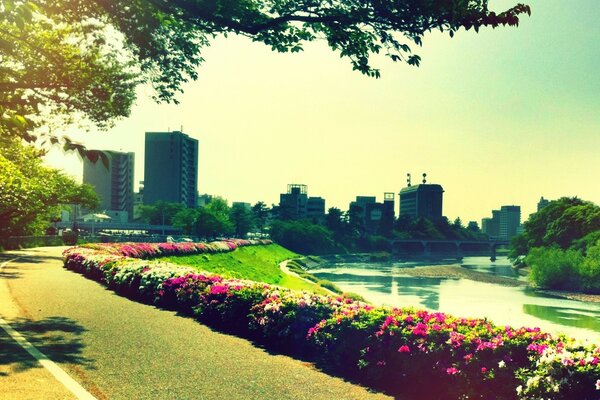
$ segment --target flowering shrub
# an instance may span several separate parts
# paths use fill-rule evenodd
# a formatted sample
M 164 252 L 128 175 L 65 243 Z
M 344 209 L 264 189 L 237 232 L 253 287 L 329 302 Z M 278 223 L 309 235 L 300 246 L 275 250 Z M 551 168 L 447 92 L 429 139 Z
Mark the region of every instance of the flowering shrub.
M 579 343 L 563 336 L 553 336 L 536 328 L 518 328 L 497 326 L 484 319 L 460 318 L 443 313 L 407 308 L 376 307 L 342 296 L 323 296 L 290 290 L 252 281 L 223 278 L 214 274 L 200 273 L 191 268 L 149 260 L 160 255 L 231 251 L 240 246 L 260 243 L 245 241 L 225 241 L 214 243 L 114 244 L 96 244 L 68 249 L 64 254 L 66 267 L 102 282 L 119 292 L 167 307 L 193 313 L 200 320 L 221 329 L 257 340 L 272 348 L 292 354 L 312 355 L 323 366 L 347 377 L 407 399 L 600 399 L 600 348 L 596 345 Z

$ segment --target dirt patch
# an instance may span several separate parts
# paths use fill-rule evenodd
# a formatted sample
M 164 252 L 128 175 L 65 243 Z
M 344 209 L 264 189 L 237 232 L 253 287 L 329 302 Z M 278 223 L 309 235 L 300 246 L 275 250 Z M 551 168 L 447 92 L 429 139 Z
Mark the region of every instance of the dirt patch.
M 434 277 L 438 278 L 467 279 L 480 282 L 498 284 L 508 286 L 527 286 L 527 283 L 519 280 L 506 277 L 496 276 L 481 272 L 470 270 L 453 265 L 440 265 L 438 266 L 429 266 L 410 268 L 406 268 L 401 272 L 405 275 L 419 277 Z

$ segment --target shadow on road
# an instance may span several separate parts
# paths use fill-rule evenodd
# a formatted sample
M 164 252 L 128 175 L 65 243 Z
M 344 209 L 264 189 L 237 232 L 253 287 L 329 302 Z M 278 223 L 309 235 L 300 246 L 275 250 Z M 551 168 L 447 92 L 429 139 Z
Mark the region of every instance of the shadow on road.
M 50 317 L 45 319 L 37 321 L 21 318 L 7 321 L 11 327 L 25 337 L 29 342 L 50 359 L 57 363 L 77 364 L 87 369 L 94 369 L 94 360 L 82 356 L 83 344 L 79 336 L 86 330 L 82 326 L 72 320 L 62 317 Z M 40 364 L 4 331 L 0 328 L 0 365 L 12 365 L 17 371 L 40 367 Z

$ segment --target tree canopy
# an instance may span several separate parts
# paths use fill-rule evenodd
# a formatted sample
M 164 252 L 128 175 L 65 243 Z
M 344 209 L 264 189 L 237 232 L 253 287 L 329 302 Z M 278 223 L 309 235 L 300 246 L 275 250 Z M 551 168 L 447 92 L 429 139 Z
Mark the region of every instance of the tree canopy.
M 86 153 L 84 147 L 53 134 L 53 124 L 71 123 L 84 117 L 100 128 L 109 127 L 116 119 L 128 116 L 135 97 L 135 88 L 142 83 L 152 84 L 157 101 L 174 102 L 184 83 L 197 78 L 197 67 L 203 62 L 202 51 L 216 35 L 239 34 L 263 43 L 280 52 L 298 52 L 304 43 L 324 39 L 332 49 L 349 60 L 353 68 L 368 76 L 379 77 L 380 71 L 372 65 L 371 55 L 381 52 L 393 60 L 419 66 L 420 57 L 412 52 L 412 46 L 421 44 L 424 34 L 433 30 L 447 32 L 452 36 L 457 30 L 518 24 L 520 15 L 531 12 L 528 6 L 520 4 L 498 13 L 488 10 L 488 0 L 411 0 L 407 1 L 355 0 L 254 0 L 232 1 L 194 0 L 125 0 L 119 1 L 93 0 L 4 0 L 0 8 L 0 128 L 1 136 L 19 136 L 31 142 L 42 134 L 48 142 L 56 143 L 62 140 L 65 147 L 98 158 L 99 153 Z
M 512 259 L 527 254 L 531 249 L 539 247 L 559 247 L 566 250 L 571 246 L 587 242 L 594 244 L 600 230 L 600 207 L 593 203 L 576 198 L 563 197 L 550 203 L 540 211 L 531 215 L 527 221 L 523 224 L 524 232 L 513 239 L 511 254 Z M 593 239 L 585 240 L 586 235 L 593 235 Z
M 51 219 L 56 218 L 59 213 L 61 205 L 72 204 L 80 204 L 93 209 L 98 205 L 98 198 L 91 186 L 79 184 L 59 171 L 43 166 L 40 157 L 40 151 L 30 146 L 24 146 L 18 138 L 11 140 L 0 140 L 0 243 L 9 236 L 19 236 L 39 234 L 48 226 Z

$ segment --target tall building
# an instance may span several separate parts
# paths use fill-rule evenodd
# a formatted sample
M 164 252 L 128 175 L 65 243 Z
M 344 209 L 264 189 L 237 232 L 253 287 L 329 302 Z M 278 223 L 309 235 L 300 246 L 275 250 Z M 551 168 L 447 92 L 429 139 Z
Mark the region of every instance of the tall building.
M 542 196 L 539 201 L 537 205 L 537 210 L 538 212 L 548 205 L 549 205 L 550 201 L 551 200 L 546 199 Z
M 134 153 L 130 152 L 102 151 L 108 157 L 108 168 L 99 160 L 94 164 L 85 157 L 83 163 L 83 182 L 93 186 L 100 199 L 100 208 L 103 210 L 124 213 L 128 214 L 122 218 L 130 221 L 133 217 L 134 196 L 133 191 L 134 169 Z
M 521 215 L 520 206 L 510 205 L 505 206 L 501 206 L 500 210 L 492 210 L 492 218 L 486 218 L 482 219 L 482 232 L 488 235 L 491 239 L 510 240 L 519 233 L 521 224 L 520 223 L 520 219 Z
M 436 220 L 442 218 L 443 195 L 444 191 L 441 185 L 435 184 L 426 184 L 425 175 L 424 173 L 423 184 L 411 185 L 409 176 L 408 185 L 400 191 L 400 203 L 399 216 L 402 217 L 406 216 L 414 218 L 423 217 L 432 220 Z
M 521 213 L 520 206 L 511 205 L 507 206 L 502 206 L 500 210 L 499 223 L 499 231 L 500 237 L 505 238 L 508 240 L 512 239 L 512 237 L 516 236 L 519 232 Z
M 146 132 L 145 137 L 144 197 L 145 204 L 152 204 L 160 200 L 170 202 L 176 202 L 195 209 L 197 202 L 198 158 L 198 141 L 179 131 L 171 132 Z

